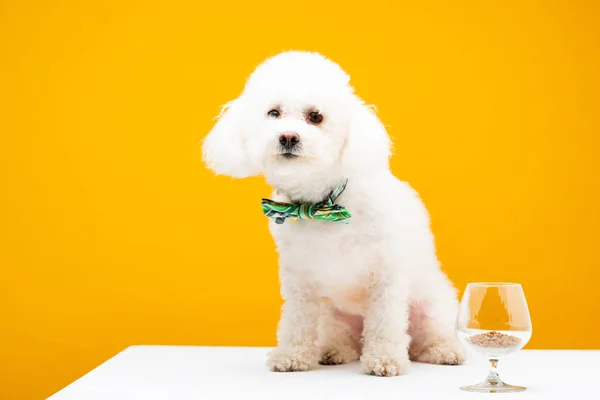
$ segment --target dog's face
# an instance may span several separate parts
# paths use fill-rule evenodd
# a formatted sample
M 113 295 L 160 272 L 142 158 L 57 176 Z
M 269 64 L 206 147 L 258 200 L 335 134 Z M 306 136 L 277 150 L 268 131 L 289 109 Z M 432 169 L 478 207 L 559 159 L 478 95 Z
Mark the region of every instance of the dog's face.
M 344 166 L 352 168 L 374 168 L 383 162 L 386 167 L 389 148 L 387 133 L 375 115 L 356 97 L 348 83 L 350 78 L 338 65 L 314 53 L 290 52 L 281 54 L 266 61 L 251 75 L 241 96 L 224 107 L 224 111 L 204 143 L 204 157 L 208 164 L 215 172 L 237 177 L 264 174 L 270 182 L 275 184 L 288 179 L 303 180 L 328 171 L 343 170 Z

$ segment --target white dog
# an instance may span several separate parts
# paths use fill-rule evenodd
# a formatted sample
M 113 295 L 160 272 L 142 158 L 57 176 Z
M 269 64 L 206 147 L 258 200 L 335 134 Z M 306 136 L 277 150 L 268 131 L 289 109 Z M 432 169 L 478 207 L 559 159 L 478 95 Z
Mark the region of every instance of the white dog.
M 274 189 L 273 200 L 297 204 L 316 204 L 325 200 L 335 187 L 347 181 L 345 189 L 335 201 L 352 215 L 349 223 L 314 220 L 279 223 L 270 220 L 270 229 L 280 255 L 281 294 L 285 301 L 278 329 L 278 347 L 269 354 L 268 365 L 273 371 L 304 371 L 316 364 L 340 364 L 360 359 L 366 373 L 382 376 L 392 376 L 404 373 L 412 360 L 440 364 L 459 364 L 463 362 L 463 351 L 454 332 L 457 309 L 456 291 L 439 267 L 427 211 L 418 196 L 409 185 L 396 179 L 389 170 L 390 142 L 386 130 L 373 111 L 358 98 L 349 84 L 349 77 L 338 65 L 316 53 L 300 52 L 285 52 L 267 60 L 254 71 L 240 96 L 225 106 L 218 121 L 203 143 L 204 160 L 213 171 L 236 178 L 262 174 Z

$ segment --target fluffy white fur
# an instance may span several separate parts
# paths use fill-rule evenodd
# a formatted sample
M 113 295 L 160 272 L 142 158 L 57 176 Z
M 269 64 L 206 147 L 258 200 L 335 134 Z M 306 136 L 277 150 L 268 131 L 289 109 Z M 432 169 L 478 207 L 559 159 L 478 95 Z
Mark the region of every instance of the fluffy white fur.
M 318 362 L 325 364 L 339 364 L 361 359 L 365 372 L 381 376 L 404 374 L 412 360 L 441 364 L 458 364 L 463 362 L 463 351 L 457 340 L 454 328 L 457 306 L 456 291 L 439 267 L 427 211 L 418 196 L 407 183 L 399 181 L 389 170 L 390 142 L 386 130 L 373 111 L 358 98 L 349 84 L 349 77 L 338 65 L 316 53 L 300 52 L 285 52 L 267 60 L 254 71 L 240 96 L 225 106 L 214 128 L 203 143 L 204 160 L 215 173 L 238 177 L 262 174 L 274 189 L 273 200 L 296 202 L 317 202 L 322 200 L 334 186 L 347 178 L 348 186 L 336 202 L 346 207 L 353 216 L 349 225 L 311 220 L 277 225 L 271 221 L 269 227 L 280 255 L 281 294 L 285 301 L 278 330 L 278 347 L 269 354 L 268 365 L 274 371 L 305 371 Z M 301 137 L 297 158 L 284 157 L 278 141 L 280 133 L 292 131 Z M 305 116 L 312 110 L 318 110 L 324 117 L 320 124 L 310 123 Z M 282 111 L 278 119 L 267 114 L 273 107 Z

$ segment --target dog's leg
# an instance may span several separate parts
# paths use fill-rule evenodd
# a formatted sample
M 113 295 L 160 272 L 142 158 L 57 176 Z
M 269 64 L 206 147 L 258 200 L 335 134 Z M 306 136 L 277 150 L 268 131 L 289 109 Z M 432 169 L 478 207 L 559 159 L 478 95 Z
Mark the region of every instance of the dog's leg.
M 456 335 L 455 324 L 458 307 L 454 290 L 445 277 L 440 278 L 439 286 L 425 291 L 431 295 L 411 305 L 409 334 L 412 338 L 409 352 L 411 360 L 428 363 L 456 365 L 465 362 L 465 352 Z
M 285 301 L 278 327 L 278 347 L 269 354 L 267 365 L 273 371 L 281 372 L 300 371 L 305 371 L 317 363 L 318 353 L 317 332 L 320 310 L 319 300 L 315 295 L 309 285 L 300 285 L 299 281 L 290 277 L 282 282 L 282 295 Z
M 400 276 L 376 279 L 370 290 L 369 307 L 365 315 L 363 337 L 364 342 L 361 359 L 364 371 L 369 374 L 380 376 L 393 376 L 402 374 L 406 371 L 410 364 L 408 353 L 410 338 L 407 332 L 408 320 L 407 289 Z
M 319 344 L 320 350 L 319 363 L 323 365 L 333 365 L 342 364 L 357 360 L 359 359 L 360 346 L 359 342 L 362 329 L 362 317 L 346 314 L 337 310 L 332 306 L 323 301 L 321 304 L 321 318 L 319 324 Z

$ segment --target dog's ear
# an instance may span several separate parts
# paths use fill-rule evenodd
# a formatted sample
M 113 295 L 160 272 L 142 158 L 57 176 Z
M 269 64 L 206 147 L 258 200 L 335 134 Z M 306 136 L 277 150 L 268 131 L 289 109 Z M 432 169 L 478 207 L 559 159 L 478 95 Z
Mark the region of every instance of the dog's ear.
M 204 140 L 202 147 L 203 159 L 207 166 L 217 174 L 227 175 L 232 177 L 241 178 L 258 174 L 256 167 L 252 165 L 246 153 L 243 132 L 244 127 L 243 116 L 244 112 L 242 102 L 239 98 L 224 105 L 217 122 L 211 131 Z
M 391 148 L 390 138 L 384 126 L 375 113 L 373 109 L 360 102 L 353 111 L 348 129 L 349 129 L 347 138 L 342 156 L 342 161 L 345 170 L 355 172 L 371 171 L 379 169 L 389 169 L 389 160 Z

